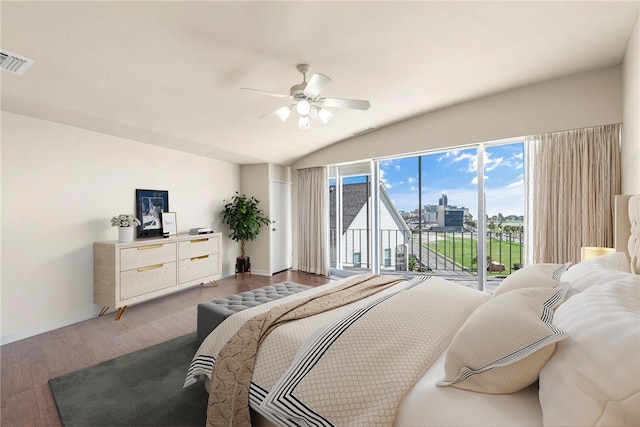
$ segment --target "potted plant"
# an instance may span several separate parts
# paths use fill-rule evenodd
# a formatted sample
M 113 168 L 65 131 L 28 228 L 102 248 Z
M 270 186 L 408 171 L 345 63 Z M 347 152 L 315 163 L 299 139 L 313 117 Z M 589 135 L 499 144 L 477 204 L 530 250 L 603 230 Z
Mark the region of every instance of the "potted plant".
M 246 257 L 245 246 L 245 242 L 256 240 L 263 226 L 271 224 L 270 220 L 258 206 L 260 202 L 254 196 L 249 197 L 244 194 L 240 195 L 237 191 L 234 196 L 229 200 L 224 200 L 225 204 L 220 214 L 223 224 L 227 225 L 231 231 L 227 236 L 232 240 L 241 243 L 241 256 L 237 258 L 236 267 L 236 273 L 250 272 L 250 257 Z
M 139 219 L 130 214 L 121 214 L 111 218 L 111 226 L 118 227 L 119 233 L 119 242 L 133 242 L 133 227 L 141 225 Z

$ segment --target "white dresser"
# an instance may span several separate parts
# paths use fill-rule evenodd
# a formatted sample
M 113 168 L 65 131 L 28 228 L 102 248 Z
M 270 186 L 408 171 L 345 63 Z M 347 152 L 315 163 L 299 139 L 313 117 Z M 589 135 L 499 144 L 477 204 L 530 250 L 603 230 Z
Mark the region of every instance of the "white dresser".
M 116 320 L 120 319 L 129 305 L 179 291 L 191 286 L 211 282 L 221 278 L 221 232 L 203 235 L 190 235 L 186 234 L 163 238 L 138 240 L 128 243 L 119 243 L 115 241 L 94 243 L 94 303 L 102 306 L 101 317 L 111 307 L 118 309 Z

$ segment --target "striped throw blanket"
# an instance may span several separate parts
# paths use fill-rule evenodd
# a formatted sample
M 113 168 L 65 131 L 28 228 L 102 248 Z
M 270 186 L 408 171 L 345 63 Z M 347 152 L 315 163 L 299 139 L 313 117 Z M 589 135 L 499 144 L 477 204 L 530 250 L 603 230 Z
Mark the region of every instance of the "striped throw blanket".
M 395 276 L 365 275 L 355 277 L 338 286 L 318 295 L 313 295 L 300 300 L 278 306 L 265 313 L 260 314 L 247 321 L 233 337 L 227 342 L 218 355 L 211 381 L 207 426 L 251 426 L 249 407 L 249 390 L 258 347 L 267 335 L 275 328 L 284 323 L 304 318 L 351 303 L 376 293 L 403 280 Z

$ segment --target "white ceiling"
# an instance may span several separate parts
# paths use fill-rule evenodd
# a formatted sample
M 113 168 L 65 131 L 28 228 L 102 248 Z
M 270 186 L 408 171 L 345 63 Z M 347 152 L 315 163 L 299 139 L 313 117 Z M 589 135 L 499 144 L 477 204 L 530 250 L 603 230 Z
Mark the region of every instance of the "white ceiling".
M 165 2 L 161 1 L 119 2 L 23 2 L 1 1 L 2 48 L 36 61 L 23 76 L 2 72 L 2 109 L 241 164 L 268 162 L 288 165 L 305 155 L 371 127 L 376 128 L 463 101 L 547 80 L 620 64 L 638 14 L 639 2 L 555 2 L 366 2 L 362 1 L 270 2 Z M 285 104 L 283 100 L 240 89 L 248 87 L 285 94 L 302 79 L 295 66 L 300 63 L 310 63 L 312 72 L 324 73 L 334 80 L 321 94 L 327 97 L 369 99 L 372 106 L 368 111 L 334 109 L 333 121 L 325 126 L 314 123 L 309 131 L 299 131 L 292 116 L 285 124 L 276 119 L 257 118 Z

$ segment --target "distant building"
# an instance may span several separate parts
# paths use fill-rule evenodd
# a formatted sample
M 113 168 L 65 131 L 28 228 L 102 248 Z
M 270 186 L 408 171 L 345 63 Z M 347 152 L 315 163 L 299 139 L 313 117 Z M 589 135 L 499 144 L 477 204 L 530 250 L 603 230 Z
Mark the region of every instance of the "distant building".
M 437 223 L 438 211 L 438 206 L 432 205 L 425 205 L 424 208 L 423 223 L 426 224 L 435 224 Z
M 435 222 L 439 230 L 448 231 L 462 231 L 464 227 L 464 219 L 469 213 L 468 208 L 463 207 L 451 206 L 448 203 L 448 198 L 446 194 L 442 192 L 442 197 L 439 198 L 439 204 L 436 206 L 425 206 L 425 212 L 431 212 L 435 211 Z

